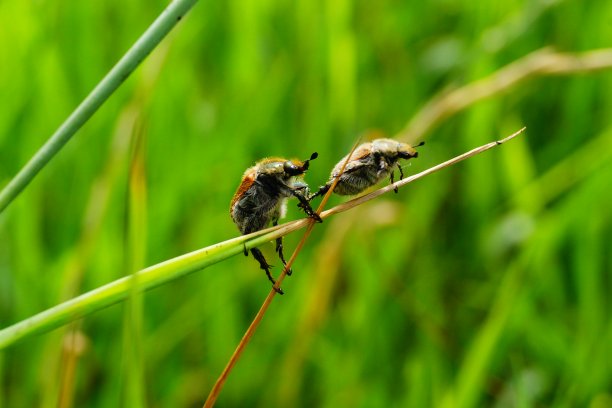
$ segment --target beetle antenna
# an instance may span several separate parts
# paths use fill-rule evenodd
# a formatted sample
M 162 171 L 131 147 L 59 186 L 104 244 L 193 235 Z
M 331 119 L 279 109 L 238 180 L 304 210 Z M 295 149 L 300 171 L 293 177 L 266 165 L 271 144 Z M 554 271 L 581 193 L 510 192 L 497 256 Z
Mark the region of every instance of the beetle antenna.
M 422 146 L 425 144 L 425 141 L 421 141 L 420 143 L 412 147 L 414 147 L 414 148 Z
M 317 152 L 313 152 L 310 157 L 310 158 L 304 161 L 302 167 L 300 168 L 304 171 L 308 170 L 310 161 L 315 159 L 318 157 L 318 153 Z

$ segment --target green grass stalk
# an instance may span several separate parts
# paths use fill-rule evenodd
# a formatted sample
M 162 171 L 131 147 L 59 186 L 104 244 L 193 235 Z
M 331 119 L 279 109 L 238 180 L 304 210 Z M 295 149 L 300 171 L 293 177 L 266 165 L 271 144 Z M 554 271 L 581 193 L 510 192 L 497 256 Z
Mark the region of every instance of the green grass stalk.
M 127 298 L 131 290 L 146 290 L 185 275 L 202 269 L 237 254 L 243 253 L 244 248 L 249 249 L 263 244 L 307 226 L 310 222 L 310 218 L 305 218 L 232 239 L 162 262 L 110 283 L 46 310 L 0 331 L 0 350 L 30 335 L 52 329 L 123 300 Z M 332 215 L 348 210 L 398 188 L 506 142 L 523 132 L 525 127 L 504 139 L 483 145 L 412 176 L 403 179 L 397 182 L 346 202 L 321 213 L 320 217 L 324 219 Z
M 52 329 L 123 300 L 127 298 L 131 290 L 146 290 L 160 285 L 166 282 L 199 270 L 242 252 L 244 247 L 248 249 L 265 243 L 303 227 L 307 225 L 307 219 L 302 219 L 260 231 L 256 233 L 235 238 L 200 249 L 157 264 L 107 284 L 53 307 L 4 329 L 0 331 L 0 349 L 14 343 L 27 336 Z
M 46 142 L 0 192 L 0 214 L 18 196 L 40 171 L 70 139 L 92 116 L 98 109 L 119 87 L 192 7 L 198 0 L 174 0 L 169 5 L 107 74 Z

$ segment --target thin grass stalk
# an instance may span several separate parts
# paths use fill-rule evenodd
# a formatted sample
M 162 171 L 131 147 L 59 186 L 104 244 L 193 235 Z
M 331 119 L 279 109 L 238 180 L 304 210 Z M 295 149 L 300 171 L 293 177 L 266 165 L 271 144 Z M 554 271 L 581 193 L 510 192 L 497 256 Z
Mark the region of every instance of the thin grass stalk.
M 395 137 L 400 140 L 410 142 L 421 139 L 448 118 L 480 101 L 502 93 L 532 78 L 540 76 L 568 75 L 603 70 L 612 68 L 612 48 L 598 49 L 580 53 L 561 53 L 547 47 L 535 51 L 505 66 L 488 76 L 453 90 L 446 90 L 430 99 L 405 126 Z
M 314 226 L 314 222 L 311 218 L 307 228 L 283 271 L 277 280 L 275 286 L 268 295 L 244 335 L 231 357 L 228 363 L 216 382 L 209 394 L 202 408 L 212 408 L 216 401 L 229 374 L 237 362 L 260 323 L 270 304 L 282 282 L 286 275 L 286 271 L 290 268 L 312 230 Z M 525 127 L 513 134 L 499 141 L 493 142 L 472 150 L 443 163 L 418 174 L 399 181 L 388 186 L 377 190 L 371 193 L 345 203 L 346 204 L 353 203 L 344 209 L 340 208 L 337 212 L 341 212 L 379 196 L 385 193 L 400 187 L 428 174 L 430 174 L 450 165 L 501 144 L 513 138 L 524 131 Z M 332 210 L 342 207 L 342 204 L 324 213 L 322 211 L 339 180 L 340 176 L 336 177 L 329 190 L 323 198 L 316 213 L 327 216 L 333 214 Z M 339 175 L 343 175 L 342 174 L 358 144 L 355 144 L 347 156 L 340 170 Z
M 19 322 L 0 331 L 0 350 L 22 339 L 34 334 L 50 330 L 123 300 L 127 297 L 132 284 L 137 281 L 137 290 L 147 290 L 190 273 L 200 270 L 235 255 L 243 253 L 245 247 L 249 249 L 263 244 L 305 227 L 310 223 L 310 219 L 300 219 L 250 234 L 238 237 L 197 250 L 157 264 L 76 297 Z M 325 211 L 320 214 L 322 220 L 336 213 L 343 212 L 369 201 L 396 188 L 400 188 L 407 184 L 506 142 L 523 132 L 524 128 L 504 139 L 486 144 L 417 174 L 406 178 L 368 194 L 351 200 Z
M 70 323 L 67 334 L 63 335 L 61 341 L 61 367 L 59 386 L 59 393 L 57 397 L 57 408 L 72 408 L 74 403 L 76 376 L 78 361 L 82 354 L 84 348 L 83 343 L 83 337 L 80 331 L 81 325 L 81 321 L 76 321 Z
M 124 232 L 126 247 L 125 262 L 126 274 L 133 274 L 145 266 L 147 235 L 146 231 L 147 197 L 145 162 L 145 149 L 147 134 L 143 118 L 134 122 L 132 144 L 132 157 L 130 167 L 128 185 L 128 192 L 126 196 L 126 215 Z M 135 408 L 147 406 L 144 377 L 143 338 L 143 325 L 144 304 L 143 294 L 138 287 L 138 279 L 132 279 L 124 310 L 123 329 L 122 382 L 122 405 Z
M 119 87 L 193 6 L 198 0 L 174 0 L 168 6 L 107 74 L 46 142 L 0 192 L 0 214 L 26 187 L 40 171 L 93 115 L 99 108 Z
M 218 378 L 210 392 L 202 408 L 209 408 L 213 407 L 231 371 L 237 362 L 255 332 L 278 290 L 280 289 L 280 285 L 286 276 L 288 271 L 297 257 L 310 234 L 314 226 L 315 222 L 311 217 L 309 223 L 305 232 L 282 271 L 272 289 L 264 301 L 258 312 L 249 326 L 228 362 L 228 363 Z M 354 145 L 345 160 L 340 170 L 339 175 L 335 179 L 327 192 L 324 196 L 316 212 L 317 214 L 321 213 L 338 182 L 359 142 L 359 139 Z

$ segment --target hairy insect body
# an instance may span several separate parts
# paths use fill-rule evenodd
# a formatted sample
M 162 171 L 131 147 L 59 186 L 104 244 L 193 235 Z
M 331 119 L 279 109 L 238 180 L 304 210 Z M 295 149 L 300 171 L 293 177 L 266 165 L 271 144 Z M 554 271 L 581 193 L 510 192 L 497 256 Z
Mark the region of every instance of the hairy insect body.
M 403 178 L 403 172 L 399 163 L 399 159 L 410 159 L 418 156 L 418 152 L 410 145 L 390 139 L 377 139 L 371 142 L 363 143 L 355 149 L 341 174 L 342 167 L 347 159 L 348 155 L 342 158 L 336 165 L 332 171 L 328 182 L 309 198 L 310 200 L 317 196 L 325 194 L 329 189 L 336 178 L 339 178 L 333 193 L 341 195 L 353 195 L 358 194 L 368 188 L 377 184 L 389 176 L 392 184 L 394 180 L 394 170 L 396 166 L 400 173 L 400 179 Z
M 284 173 L 275 173 L 274 168 L 279 163 L 278 159 L 267 159 L 248 169 L 243 176 L 242 182 L 231 203 L 231 216 L 242 234 L 246 234 L 261 230 L 268 226 L 271 221 L 280 219 L 286 214 L 286 199 L 295 194 L 295 189 L 299 189 L 301 183 L 297 183 L 289 178 L 285 178 Z
M 360 193 L 369 187 L 377 184 L 388 176 L 391 172 L 392 166 L 382 155 L 374 155 L 364 149 L 360 152 L 356 150 L 355 153 L 360 155 L 353 155 L 347 164 L 342 175 L 341 174 L 342 167 L 346 159 L 346 155 L 334 168 L 329 179 L 332 181 L 340 175 L 340 182 L 339 180 L 333 192 L 339 195 L 354 195 Z
M 230 204 L 230 216 L 242 234 L 246 234 L 261 230 L 272 224 L 277 225 L 279 219 L 285 215 L 287 198 L 296 197 L 300 202 L 300 207 L 310 216 L 320 221 L 319 217 L 311 208 L 306 197 L 309 193 L 307 184 L 297 179 L 305 173 L 309 166 L 309 161 L 316 158 L 318 154 L 314 153 L 310 159 L 303 162 L 288 160 L 281 158 L 268 158 L 260 161 L 245 171 L 241 182 Z M 252 247 L 251 252 L 272 283 L 276 283 L 270 273 L 270 266 L 259 249 Z M 282 250 L 282 239 L 278 238 L 276 242 L 276 249 L 282 262 L 286 264 Z

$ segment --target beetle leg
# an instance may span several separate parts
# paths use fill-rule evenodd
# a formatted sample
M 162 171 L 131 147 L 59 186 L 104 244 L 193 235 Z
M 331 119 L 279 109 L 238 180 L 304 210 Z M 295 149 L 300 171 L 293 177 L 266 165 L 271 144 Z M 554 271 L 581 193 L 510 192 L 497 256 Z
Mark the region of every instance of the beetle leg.
M 310 205 L 308 200 L 300 190 L 302 189 L 286 185 L 282 185 L 281 190 L 285 196 L 293 196 L 297 198 L 301 203 L 297 205 L 310 217 L 314 219 L 318 222 L 322 222 L 322 220 L 318 214 L 314 211 Z
M 313 210 L 309 203 L 308 199 L 298 191 L 292 189 L 291 191 L 293 196 L 295 196 L 300 202 L 299 207 L 302 208 L 307 215 L 312 218 L 316 221 L 320 223 L 322 220 L 318 214 Z
M 311 201 L 318 196 L 321 196 L 325 194 L 330 188 L 331 184 L 329 183 L 320 187 L 318 191 L 310 196 L 306 199 L 310 202 Z
M 402 167 L 401 166 L 399 162 L 396 164 L 400 174 L 399 180 L 402 180 L 404 176 Z M 392 170 L 390 174 L 391 185 L 392 184 L 394 183 L 394 171 Z M 394 189 L 395 194 L 396 193 L 398 193 L 398 189 L 396 186 Z
M 287 264 L 284 257 L 283 250 L 283 239 L 282 237 L 278 237 L 277 239 L 276 237 L 276 245 L 275 249 L 278 254 L 280 259 L 285 267 L 286 271 L 286 273 L 289 277 L 292 273 L 292 268 L 286 268 Z M 278 219 L 274 219 L 272 223 L 274 227 L 278 225 Z
M 390 173 L 390 183 L 393 184 L 394 182 L 394 173 L 393 169 Z M 395 185 L 394 190 L 394 191 L 397 195 L 398 192 L 398 189 Z
M 275 280 L 272 276 L 270 272 L 271 265 L 268 264 L 262 252 L 257 248 L 251 248 L 251 252 L 253 256 L 260 264 L 260 268 L 265 271 L 268 278 L 272 284 L 275 291 L 280 294 L 285 294 L 279 286 L 277 289 Z

